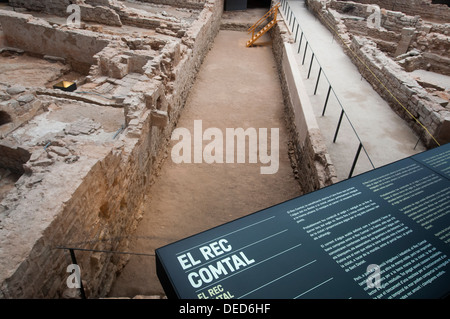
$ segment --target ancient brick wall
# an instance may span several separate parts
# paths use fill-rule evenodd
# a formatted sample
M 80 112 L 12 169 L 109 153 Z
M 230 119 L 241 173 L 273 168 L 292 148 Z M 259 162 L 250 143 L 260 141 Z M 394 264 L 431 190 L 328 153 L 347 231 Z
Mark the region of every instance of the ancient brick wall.
M 324 5 L 326 1 L 316 0 L 307 0 L 308 7 L 334 35 L 338 33 L 340 38 L 339 42 L 364 77 L 389 104 L 396 113 L 404 119 L 417 133 L 425 145 L 430 148 L 437 146 L 436 140 L 440 144 L 450 141 L 450 112 L 432 99 L 426 91 L 395 62 L 379 49 L 374 41 L 361 36 L 351 35 L 340 13 Z M 426 52 L 422 56 L 434 57 L 434 53 Z M 437 55 L 437 62 L 445 59 Z M 412 117 L 413 116 L 418 120 L 420 124 Z M 399 13 L 400 18 L 403 13 Z
M 441 4 L 432 4 L 432 0 L 365 0 L 354 0 L 353 2 L 361 3 L 366 4 L 375 4 L 387 10 L 396 11 L 400 11 L 408 15 L 414 16 L 419 15 L 425 19 L 430 19 L 434 21 L 440 21 L 444 23 L 450 21 L 450 9 L 447 5 Z M 346 1 L 344 0 L 337 0 L 340 1 Z
M 141 0 L 144 2 L 149 2 L 157 4 L 162 4 L 174 6 L 189 8 L 201 8 L 204 4 L 208 2 L 207 0 Z
M 347 31 L 354 34 L 365 36 L 376 42 L 379 49 L 387 53 L 393 58 L 412 49 L 416 49 L 425 53 L 422 59 L 424 65 L 430 64 L 429 69 L 438 73 L 445 74 L 449 74 L 448 59 L 446 56 L 450 46 L 449 38 L 450 30 L 450 25 L 447 23 L 440 23 L 424 21 L 417 15 L 413 17 L 402 12 L 386 10 L 381 10 L 380 28 L 376 28 L 368 26 L 368 19 L 373 12 L 368 4 L 363 4 L 350 1 L 339 1 L 333 0 L 327 3 L 327 10 L 326 14 L 322 14 L 321 18 L 332 26 L 340 27 L 340 34 L 345 36 Z M 320 9 L 321 1 L 309 1 L 308 3 L 313 11 L 317 13 Z
M 100 38 L 96 33 L 87 30 L 80 30 L 76 29 L 70 30 L 64 30 L 52 27 L 48 22 L 38 19 L 34 19 L 32 16 L 8 11 L 4 11 L 0 13 L 1 24 L 5 35 L 7 45 L 13 47 L 25 50 L 36 54 L 45 55 L 50 55 L 64 58 L 71 62 L 73 68 L 80 71 L 82 73 L 86 73 L 90 66 L 95 62 L 93 56 L 107 46 L 112 37 L 105 36 Z
M 89 296 L 94 298 L 106 296 L 116 276 L 128 259 L 129 255 L 101 252 L 106 251 L 127 251 L 129 238 L 141 217 L 141 207 L 147 189 L 153 184 L 153 180 L 161 162 L 165 157 L 165 148 L 182 109 L 197 72 L 219 29 L 223 5 L 223 0 L 208 0 L 198 19 L 190 28 L 181 45 L 181 39 L 161 54 L 176 61 L 170 73 L 173 77 L 165 81 L 161 73 L 159 80 L 147 78 L 148 83 L 139 83 L 129 92 L 130 124 L 114 142 L 88 145 L 90 156 L 81 155 L 78 161 L 71 164 L 59 160 L 47 168 L 43 168 L 18 181 L 16 193 L 10 195 L 0 206 L 1 221 L 0 226 L 0 298 L 60 298 L 66 296 L 67 288 L 66 281 L 69 275 L 67 268 L 72 262 L 67 250 L 57 248 L 60 246 L 99 250 L 95 251 L 76 251 L 76 257 L 81 269 L 81 276 Z M 160 115 L 167 111 L 168 123 L 161 121 Z M 42 175 L 45 170 L 52 173 Z M 153 71 L 143 69 L 144 73 Z
M 363 77 L 367 79 L 378 93 L 388 102 L 392 109 L 404 119 L 420 136 L 427 147 L 433 147 L 437 146 L 430 134 L 436 138 L 439 143 L 445 143 L 449 138 L 443 131 L 448 124 L 449 117 L 448 116 L 449 112 L 428 97 L 427 99 L 427 92 L 398 65 L 378 50 L 374 42 L 363 38 L 355 36 L 350 47 L 358 56 L 352 56 L 352 61 L 356 64 Z M 412 115 L 423 125 L 421 125 L 410 116 Z M 366 66 L 371 67 L 369 71 Z M 426 131 L 423 126 L 429 131 Z
M 73 1 L 67 0 L 53 0 L 49 1 L 43 0 L 9 0 L 9 5 L 15 8 L 25 8 L 34 11 L 39 11 L 51 14 L 60 15 L 65 15 L 68 6 L 73 3 Z
M 404 27 L 419 27 L 422 23 L 419 16 L 412 16 L 402 12 L 395 12 L 387 9 L 387 10 L 380 11 L 381 15 L 380 26 L 388 31 L 391 31 L 399 34 Z M 359 17 L 366 21 L 374 12 L 368 4 L 362 4 L 350 1 L 343 1 L 331 0 L 327 8 L 335 10 L 339 13 Z M 366 25 L 359 25 L 368 31 L 367 22 Z

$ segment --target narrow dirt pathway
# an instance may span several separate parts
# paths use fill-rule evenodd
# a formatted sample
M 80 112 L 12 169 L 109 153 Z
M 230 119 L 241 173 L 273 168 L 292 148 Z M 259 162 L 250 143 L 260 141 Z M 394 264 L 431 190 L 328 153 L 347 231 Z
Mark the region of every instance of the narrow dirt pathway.
M 292 171 L 288 153 L 288 135 L 285 126 L 283 99 L 276 67 L 270 43 L 270 39 L 267 35 L 258 42 L 269 44 L 251 48 L 244 46 L 249 37 L 246 32 L 230 31 L 219 31 L 212 49 L 206 57 L 179 121 L 177 128 L 187 128 L 194 139 L 194 121 L 201 120 L 203 133 L 209 128 L 218 128 L 223 134 L 225 147 L 226 129 L 267 128 L 269 137 L 272 128 L 279 128 L 279 168 L 275 174 L 260 174 L 260 168 L 270 164 L 262 164 L 259 159 L 257 163 L 250 163 L 247 156 L 245 163 L 185 163 L 175 164 L 171 157 L 171 150 L 179 141 L 172 141 L 169 150 L 169 155 L 162 166 L 160 174 L 152 187 L 143 217 L 137 230 L 130 241 L 130 251 L 152 254 L 157 248 L 235 219 L 301 195 L 301 191 Z M 111 297 L 133 297 L 137 295 L 164 295 L 156 274 L 154 257 L 142 256 L 132 256 L 110 292 Z M 203 148 L 211 142 L 203 141 Z

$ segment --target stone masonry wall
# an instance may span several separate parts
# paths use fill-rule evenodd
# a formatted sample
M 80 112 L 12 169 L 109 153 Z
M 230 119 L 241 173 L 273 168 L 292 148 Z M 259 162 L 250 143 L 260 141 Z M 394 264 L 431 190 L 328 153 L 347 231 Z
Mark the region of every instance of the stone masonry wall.
M 361 37 L 354 36 L 352 41 L 351 48 L 358 55 L 352 59 L 361 73 L 372 85 L 379 94 L 387 101 L 394 111 L 398 114 L 418 133 L 425 145 L 429 148 L 437 146 L 435 141 L 430 135 L 434 136 L 440 144 L 450 141 L 450 137 L 448 134 L 448 128 L 450 124 L 450 112 L 430 98 L 425 90 L 397 64 L 379 51 L 374 42 Z M 411 114 L 427 128 L 430 134 L 427 133 L 421 125 L 411 117 Z M 370 65 L 370 72 L 365 66 Z
M 415 49 L 423 54 L 415 55 L 414 61 L 417 68 L 422 68 L 442 74 L 450 75 L 449 59 L 447 53 L 450 47 L 450 23 L 438 23 L 422 20 L 419 15 L 413 16 L 409 16 L 402 12 L 386 10 L 381 10 L 381 15 L 380 28 L 369 27 L 367 21 L 372 12 L 370 5 L 349 1 L 339 1 L 333 0 L 327 3 L 328 9 L 328 14 L 323 16 L 330 24 L 337 23 L 343 27 L 350 33 L 363 36 L 369 38 L 374 41 L 379 49 L 394 58 L 411 50 Z M 319 2 L 316 3 L 310 2 L 311 7 L 317 12 Z M 345 34 L 345 30 L 341 28 L 341 34 Z M 332 15 L 333 19 L 329 19 Z
M 314 191 L 337 182 L 337 177 L 334 166 L 329 155 L 324 141 L 313 114 L 302 108 L 306 108 L 309 103 L 309 98 L 301 92 L 295 92 L 302 89 L 293 85 L 294 79 L 291 67 L 296 68 L 296 63 L 292 67 L 289 63 L 295 63 L 287 58 L 287 48 L 285 44 L 294 41 L 282 19 L 277 24 L 270 32 L 273 41 L 272 45 L 280 77 L 286 111 L 286 122 L 289 132 L 291 144 L 291 159 L 298 171 L 298 179 L 302 189 L 306 193 Z
M 446 22 L 450 21 L 450 7 L 446 5 L 440 4 L 432 4 L 432 0 L 398 0 L 394 1 L 390 0 L 355 0 L 353 1 L 365 4 L 375 4 L 387 10 L 396 11 L 400 11 L 408 15 L 414 16 L 419 15 L 423 18 L 432 19 L 430 20 L 437 21 Z
M 66 30 L 54 28 L 46 21 L 39 19 L 35 19 L 30 15 L 22 14 L 9 11 L 2 11 L 0 14 L 0 20 L 6 39 L 7 45 L 13 47 L 37 54 L 46 55 L 50 55 L 65 58 L 71 63 L 74 69 L 85 73 L 94 62 L 93 56 L 107 46 L 113 38 L 107 35 L 100 37 L 95 33 L 88 30 L 80 30 L 76 29 Z
M 438 143 L 444 144 L 450 140 L 450 111 L 433 100 L 429 94 L 401 67 L 379 49 L 374 41 L 361 36 L 352 35 L 348 30 L 340 13 L 327 7 L 326 2 L 321 0 L 307 0 L 307 6 L 333 34 L 338 33 L 340 38 L 339 42 L 364 77 L 374 88 L 390 105 L 396 113 L 404 119 L 417 133 L 427 148 L 437 147 L 436 139 Z M 412 114 L 422 125 L 412 118 Z
M 77 1 L 65 0 L 53 0 L 49 1 L 45 0 L 9 0 L 9 5 L 15 8 L 24 8 L 31 11 L 35 11 L 62 16 L 69 16 L 73 11 L 67 12 L 69 5 L 76 4 L 80 6 L 81 12 L 82 20 L 87 21 L 95 21 L 103 24 L 121 26 L 119 15 L 115 11 L 121 9 L 121 4 L 116 0 L 81 0 Z
M 190 28 L 180 47 L 175 46 L 167 51 L 167 57 L 177 58 L 177 51 L 181 51 L 178 62 L 171 71 L 174 77 L 165 82 L 163 77 L 148 79 L 148 83 L 138 83 L 129 96 L 130 103 L 134 103 L 130 114 L 131 118 L 129 125 L 116 141 L 109 144 L 98 143 L 84 146 L 91 155 L 81 155 L 79 160 L 72 164 L 56 161 L 50 169 L 52 173 L 41 178 L 37 172 L 30 176 L 24 176 L 19 180 L 17 192 L 2 203 L 6 217 L 0 224 L 0 298 L 61 298 L 70 295 L 65 282 L 69 274 L 66 268 L 72 263 L 68 251 L 57 247 L 62 246 L 100 250 L 98 252 L 86 251 L 75 251 L 84 285 L 91 298 L 102 297 L 107 294 L 116 276 L 128 259 L 128 255 L 99 252 L 102 251 L 127 251 L 129 234 L 134 230 L 141 217 L 141 207 L 145 192 L 153 183 L 153 177 L 165 155 L 165 148 L 182 109 L 197 72 L 219 29 L 223 5 L 223 0 L 208 0 L 199 18 Z M 165 111 L 156 109 L 160 106 L 167 111 L 168 123 L 161 123 L 161 116 Z M 167 85 L 154 85 L 158 79 Z M 148 103 L 149 96 L 153 96 L 154 103 Z M 32 198 L 38 199 L 30 206 Z M 151 74 L 152 69 L 145 72 Z M 20 220 L 28 220 L 25 224 Z M 154 91 L 148 91 L 152 86 Z
M 387 8 L 381 12 L 381 19 L 380 23 L 381 27 L 388 31 L 399 32 L 406 27 L 417 27 L 421 24 L 420 17 L 416 15 L 414 16 L 409 15 L 403 12 L 392 11 Z M 367 4 L 361 4 L 357 2 L 351 1 L 342 1 L 332 0 L 329 4 L 329 8 L 337 11 L 341 13 L 346 13 L 350 15 L 360 17 L 366 20 L 373 14 L 373 9 L 371 10 Z
M 84 5 L 80 4 L 80 13 L 83 21 L 91 21 L 96 22 L 107 25 L 118 26 L 122 26 L 122 22 L 118 13 L 114 10 L 110 8 L 102 6 L 93 6 L 88 4 Z
M 65 15 L 67 8 L 70 4 L 74 3 L 74 1 L 68 0 L 53 0 L 49 1 L 43 0 L 9 0 L 9 5 L 15 8 L 25 8 L 29 10 L 36 11 L 40 11 L 51 14 L 60 15 Z
M 170 17 L 166 18 L 160 14 L 165 11 L 162 8 L 160 13 L 152 14 L 136 14 L 136 11 L 126 6 L 122 1 L 114 0 L 79 0 L 75 2 L 78 6 L 80 10 L 80 18 L 82 23 L 87 22 L 94 22 L 105 25 L 117 26 L 128 25 L 144 28 L 153 29 L 159 33 L 182 37 L 184 34 L 183 25 L 178 19 Z M 75 1 L 57 0 L 48 1 L 40 0 L 10 0 L 10 5 L 16 8 L 23 8 L 32 11 L 36 11 L 65 17 L 69 17 L 74 12 L 73 9 L 67 6 Z M 203 0 L 153 0 L 151 1 L 144 1 L 152 4 L 161 5 L 170 5 L 189 9 L 202 10 L 207 1 Z
M 161 4 L 175 6 L 189 8 L 201 8 L 204 4 L 209 2 L 206 0 L 141 0 L 144 2 L 148 2 L 157 4 Z

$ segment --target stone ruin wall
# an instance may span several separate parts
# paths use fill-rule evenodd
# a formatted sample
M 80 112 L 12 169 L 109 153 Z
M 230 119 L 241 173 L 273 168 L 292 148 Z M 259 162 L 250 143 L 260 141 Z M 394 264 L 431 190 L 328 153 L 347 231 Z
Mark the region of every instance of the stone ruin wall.
M 441 4 L 433 4 L 431 0 L 357 0 L 353 2 L 364 4 L 375 4 L 382 8 L 392 11 L 399 11 L 405 13 L 406 15 L 413 16 L 419 15 L 424 19 L 430 19 L 433 21 L 439 21 L 443 23 L 450 21 L 450 9 L 447 5 Z M 346 1 L 344 0 L 338 0 L 341 1 Z
M 184 7 L 193 8 L 198 8 L 203 6 L 207 0 L 141 0 L 144 2 L 149 2 L 157 4 L 167 4 L 167 5 Z
M 441 100 L 428 93 L 407 71 L 422 68 L 448 75 L 448 67 L 450 60 L 447 55 L 450 47 L 449 24 L 442 24 L 424 21 L 417 16 L 409 16 L 403 12 L 391 11 L 382 9 L 381 26 L 380 30 L 367 28 L 367 19 L 372 11 L 367 11 L 368 5 L 350 1 L 339 1 L 307 0 L 308 7 L 337 38 L 336 31 L 340 38 L 339 42 L 357 67 L 362 75 L 389 104 L 395 112 L 405 120 L 414 130 L 427 148 L 437 147 L 436 143 L 430 134 L 441 144 L 447 143 L 450 139 L 450 114 L 448 102 L 441 104 Z M 423 126 L 413 119 L 412 114 Z M 364 1 L 372 4 L 378 1 Z M 406 1 L 397 1 L 398 5 Z M 422 127 L 425 126 L 429 133 Z
M 137 67 L 142 73 L 140 80 L 123 99 L 115 100 L 122 103 L 127 126 L 115 142 L 83 144 L 75 162 L 67 161 L 71 157 L 66 154 L 59 161 L 44 159 L 46 151 L 43 147 L 30 149 L 31 157 L 24 165 L 28 170 L 16 183 L 16 191 L 10 193 L 0 205 L 0 298 L 57 298 L 66 297 L 67 266 L 72 263 L 68 251 L 55 248 L 62 246 L 112 251 L 127 251 L 128 241 L 126 234 L 132 233 L 141 217 L 141 205 L 144 199 L 144 190 L 152 185 L 152 179 L 165 155 L 165 148 L 176 123 L 196 74 L 219 29 L 223 5 L 223 0 L 206 0 L 197 20 L 176 40 L 168 42 L 160 54 L 143 66 Z M 90 297 L 101 297 L 107 294 L 116 276 L 128 259 L 127 255 L 77 251 L 76 255 L 82 271 L 81 276 Z M 15 19 L 19 22 L 29 20 L 23 27 L 29 32 L 48 32 L 50 39 L 61 31 L 37 19 L 18 13 L 2 13 L 0 19 Z M 88 77 L 92 81 L 107 76 L 102 74 L 101 58 L 109 55 L 111 46 L 120 46 L 112 38 L 106 38 L 110 43 L 96 54 Z M 70 140 L 56 136 L 48 145 L 48 150 L 78 152 L 76 146 L 69 144 Z M 42 89 L 39 94 L 34 92 L 36 98 L 74 98 L 76 94 Z M 140 61 L 137 52 L 134 59 L 125 60 L 126 67 L 116 63 L 116 74 L 123 75 L 132 70 L 132 62 Z M 86 34 L 85 30 L 75 31 L 69 41 L 80 41 Z M 22 29 L 4 30 L 7 38 L 13 40 Z M 52 1 L 56 11 L 66 8 L 67 1 Z M 20 1 L 33 7 L 41 1 Z M 51 52 L 58 56 L 62 52 Z
M 63 16 L 66 16 L 66 12 L 67 8 L 70 4 L 75 3 L 75 1 L 65 0 L 58 0 L 54 1 L 54 0 L 49 1 L 41 0 L 9 0 L 9 5 L 15 8 L 25 8 L 32 11 L 36 11 Z
M 18 13 L 16 14 L 12 13 L 8 15 L 2 14 L 2 28 L 7 43 L 9 47 L 19 48 L 25 51 L 44 56 L 47 55 L 64 58 L 70 65 L 72 69 L 87 74 L 91 65 L 95 63 L 94 55 L 106 47 L 111 39 L 110 37 L 99 37 L 94 33 L 88 30 L 69 30 L 53 28 L 51 24 L 43 20 L 37 19 L 30 19 L 30 16 Z M 39 38 L 39 41 L 34 40 Z
M 350 1 L 331 1 L 328 5 L 329 12 L 334 14 L 336 19 L 342 19 L 346 29 L 352 34 L 364 36 L 369 38 L 374 41 L 381 50 L 393 58 L 414 49 L 421 51 L 429 60 L 433 60 L 433 54 L 435 62 L 442 62 L 431 67 L 438 73 L 450 75 L 448 67 L 448 60 L 443 60 L 448 50 L 448 37 L 450 33 L 450 24 L 425 21 L 418 15 L 413 16 L 405 14 L 404 12 L 392 11 L 381 8 L 381 29 L 368 27 L 367 20 L 373 12 L 369 6 Z M 447 20 L 450 21 L 450 16 Z

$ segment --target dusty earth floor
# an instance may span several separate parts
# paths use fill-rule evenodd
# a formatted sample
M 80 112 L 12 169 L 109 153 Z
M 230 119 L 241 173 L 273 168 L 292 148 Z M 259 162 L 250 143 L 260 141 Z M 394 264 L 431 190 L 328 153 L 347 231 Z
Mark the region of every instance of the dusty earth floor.
M 157 248 L 235 219 L 301 195 L 301 190 L 293 174 L 289 158 L 287 132 L 285 125 L 283 100 L 279 80 L 270 42 L 270 38 L 266 35 L 259 40 L 260 46 L 249 48 L 245 46 L 248 36 L 246 32 L 230 31 L 223 30 L 219 32 L 212 49 L 206 57 L 179 121 L 177 127 L 187 129 L 194 135 L 194 120 L 202 120 L 203 133 L 207 128 L 219 128 L 225 136 L 226 128 L 267 128 L 270 136 L 270 128 L 279 128 L 279 169 L 277 173 L 269 175 L 260 174 L 260 167 L 268 164 L 255 163 L 228 164 L 185 163 L 175 164 L 171 157 L 171 150 L 178 141 L 171 141 L 168 150 L 168 155 L 155 182 L 147 196 L 144 215 L 135 233 L 130 236 L 130 251 L 138 253 L 153 254 Z M 109 297 L 133 297 L 137 295 L 165 295 L 156 274 L 154 257 L 133 255 L 116 281 L 110 293 Z M 210 143 L 205 141 L 203 147 Z

